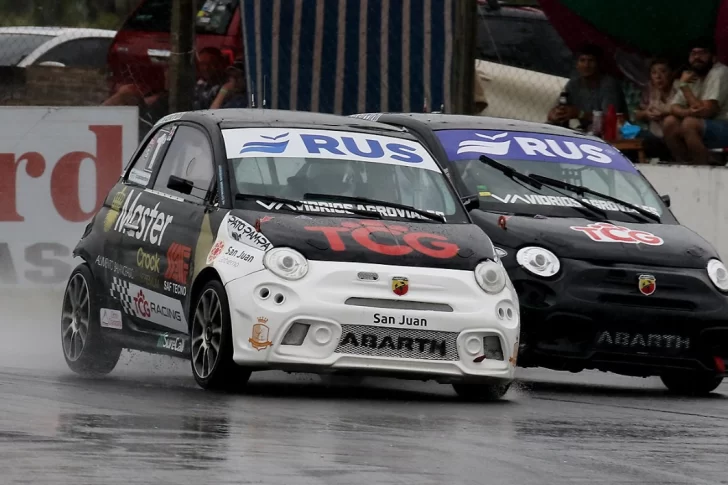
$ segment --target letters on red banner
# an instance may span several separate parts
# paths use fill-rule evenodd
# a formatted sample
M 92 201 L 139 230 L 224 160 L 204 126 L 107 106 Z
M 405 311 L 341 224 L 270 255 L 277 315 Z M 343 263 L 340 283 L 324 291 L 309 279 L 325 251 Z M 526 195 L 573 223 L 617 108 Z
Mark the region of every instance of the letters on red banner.
M 347 246 L 342 236 L 348 235 L 355 243 L 373 252 L 390 256 L 404 256 L 413 252 L 440 259 L 449 259 L 454 257 L 460 249 L 456 244 L 449 242 L 446 236 L 423 232 L 410 232 L 408 227 L 395 224 L 385 224 L 380 221 L 362 221 L 361 223 L 349 222 L 344 222 L 339 226 L 308 226 L 304 228 L 309 231 L 322 233 L 326 238 L 332 250 L 338 252 L 345 251 Z M 383 234 L 388 236 L 388 241 L 377 240 L 377 234 Z

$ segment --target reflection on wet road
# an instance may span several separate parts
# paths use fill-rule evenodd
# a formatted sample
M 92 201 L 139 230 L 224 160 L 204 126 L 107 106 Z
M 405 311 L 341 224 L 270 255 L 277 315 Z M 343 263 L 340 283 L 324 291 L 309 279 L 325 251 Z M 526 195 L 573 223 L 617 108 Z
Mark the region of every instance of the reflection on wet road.
M 269 373 L 254 375 L 246 395 L 213 394 L 197 388 L 187 362 L 126 352 L 111 376 L 96 380 L 78 378 L 67 369 L 60 350 L 56 300 L 46 300 L 46 306 L 19 300 L 11 312 L 7 303 L 0 300 L 0 320 L 6 335 L 0 342 L 0 484 L 102 485 L 183 484 L 367 484 L 441 485 L 622 484 L 728 484 L 728 383 L 707 399 L 670 397 L 658 379 L 630 379 L 602 373 L 575 374 L 519 369 L 519 381 L 500 403 L 483 404 L 460 402 L 448 385 L 367 378 L 359 385 L 347 382 L 326 383 L 316 376 Z M 34 321 L 25 317 L 29 307 L 35 311 Z
M 620 483 L 649 484 L 728 483 L 726 443 L 728 436 L 728 389 L 724 386 L 707 400 L 670 397 L 656 381 L 624 379 L 604 374 L 564 375 L 540 370 L 521 372 L 524 378 L 499 404 L 461 403 L 448 386 L 376 379 L 356 385 L 345 382 L 325 383 L 315 376 L 263 373 L 255 376 L 246 395 L 214 394 L 197 389 L 184 362 L 159 364 L 150 375 L 145 356 L 123 365 L 106 379 L 80 379 L 65 370 L 5 369 L 0 375 L 0 463 L 5 483 L 103 484 L 214 483 L 356 484 L 412 483 L 423 484 L 470 483 L 548 484 L 557 483 Z

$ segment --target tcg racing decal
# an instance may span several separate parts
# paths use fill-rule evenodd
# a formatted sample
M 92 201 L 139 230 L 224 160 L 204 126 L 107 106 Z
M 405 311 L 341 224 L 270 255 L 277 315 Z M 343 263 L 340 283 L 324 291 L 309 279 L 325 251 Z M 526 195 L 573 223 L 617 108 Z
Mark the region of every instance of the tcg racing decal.
M 242 219 L 230 214 L 227 221 L 228 235 L 234 240 L 241 243 L 263 251 L 266 251 L 272 248 L 272 245 L 268 239 L 253 226 Z
M 327 240 L 331 250 L 338 252 L 346 251 L 346 244 L 342 236 L 346 236 L 365 248 L 380 254 L 392 256 L 404 256 L 415 251 L 427 256 L 440 259 L 450 259 L 457 255 L 460 248 L 442 235 L 423 232 L 409 232 L 409 227 L 393 224 L 385 224 L 379 221 L 363 221 L 359 223 L 346 221 L 341 223 L 341 226 L 305 226 L 304 230 L 322 233 Z M 394 239 L 393 244 L 386 244 L 375 241 L 375 234 L 385 234 Z
M 664 244 L 664 240 L 660 237 L 646 231 L 636 230 L 608 223 L 594 223 L 587 226 L 570 226 L 570 229 L 584 233 L 592 240 L 598 242 L 611 242 L 631 244 L 644 244 L 652 246 L 659 246 Z
M 146 320 L 184 333 L 188 331 L 186 319 L 181 304 L 178 300 L 169 297 L 149 290 L 114 276 L 110 291 L 112 298 L 119 300 L 124 312 L 132 316 Z

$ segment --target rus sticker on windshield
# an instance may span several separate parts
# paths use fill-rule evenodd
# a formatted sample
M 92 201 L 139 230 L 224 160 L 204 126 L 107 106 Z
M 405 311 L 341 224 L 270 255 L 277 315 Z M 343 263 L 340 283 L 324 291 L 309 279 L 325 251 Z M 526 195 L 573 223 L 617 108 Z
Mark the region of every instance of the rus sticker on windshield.
M 566 163 L 613 169 L 636 173 L 633 163 L 612 146 L 602 142 L 567 136 L 526 132 L 515 132 L 492 130 L 440 130 L 436 132 L 450 161 L 473 160 L 485 155 L 496 160 L 515 160 Z
M 258 128 L 223 129 L 227 155 L 229 159 L 269 157 L 282 158 L 288 157 L 299 158 L 316 158 L 350 160 L 389 164 L 425 169 L 441 172 L 440 168 L 422 145 L 412 140 L 364 133 L 319 129 Z

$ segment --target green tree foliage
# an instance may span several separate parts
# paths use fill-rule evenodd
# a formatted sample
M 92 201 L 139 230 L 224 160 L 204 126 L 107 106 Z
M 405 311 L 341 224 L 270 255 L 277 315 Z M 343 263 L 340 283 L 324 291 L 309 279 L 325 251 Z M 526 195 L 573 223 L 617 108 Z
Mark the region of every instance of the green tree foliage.
M 126 17 L 138 4 L 139 0 L 27 0 L 23 1 L 13 0 L 0 0 L 0 26 L 53 26 L 76 27 L 90 27 L 112 29 L 118 29 Z

